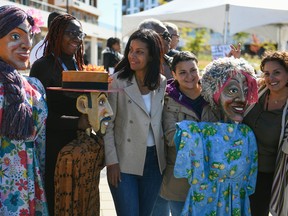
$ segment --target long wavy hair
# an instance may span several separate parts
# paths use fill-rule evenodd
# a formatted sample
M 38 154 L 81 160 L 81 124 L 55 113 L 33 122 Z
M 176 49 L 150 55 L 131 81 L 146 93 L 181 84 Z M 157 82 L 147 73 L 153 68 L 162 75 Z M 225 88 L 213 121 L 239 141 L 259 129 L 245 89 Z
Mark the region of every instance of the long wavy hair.
M 55 64 L 59 66 L 61 68 L 59 61 L 57 60 L 59 56 L 60 58 L 61 52 L 61 46 L 65 30 L 67 27 L 71 22 L 71 21 L 75 20 L 82 26 L 79 20 L 73 16 L 69 14 L 63 14 L 65 15 L 60 15 L 55 18 L 52 22 L 49 28 L 48 34 L 47 35 L 42 46 L 44 46 L 45 51 L 44 52 L 44 56 L 49 56 L 47 55 L 53 54 L 55 58 Z M 84 52 L 84 48 L 83 41 L 80 46 L 80 47 L 75 54 L 75 59 L 77 63 L 79 70 L 83 70 L 84 58 L 83 59 Z
M 262 72 L 264 71 L 264 67 L 267 62 L 274 61 L 278 62 L 280 65 L 284 67 L 287 73 L 288 73 L 288 52 L 286 51 L 279 51 L 271 52 L 273 51 L 269 51 L 265 52 L 263 57 L 261 61 L 260 68 Z
M 144 85 L 148 87 L 149 90 L 154 90 L 158 88 L 160 84 L 160 75 L 163 70 L 163 65 L 162 67 L 164 53 L 162 48 L 162 44 L 160 36 L 154 31 L 149 29 L 139 29 L 132 34 L 129 39 L 125 48 L 124 54 L 124 58 L 116 65 L 115 71 L 119 71 L 118 78 L 120 79 L 124 79 L 128 78 L 130 80 L 132 79 L 134 72 L 130 67 L 130 63 L 129 62 L 128 57 L 130 46 L 132 40 L 139 40 L 146 44 L 147 44 L 150 58 L 151 56 L 151 61 L 148 62 L 147 71 L 145 75 L 144 81 Z

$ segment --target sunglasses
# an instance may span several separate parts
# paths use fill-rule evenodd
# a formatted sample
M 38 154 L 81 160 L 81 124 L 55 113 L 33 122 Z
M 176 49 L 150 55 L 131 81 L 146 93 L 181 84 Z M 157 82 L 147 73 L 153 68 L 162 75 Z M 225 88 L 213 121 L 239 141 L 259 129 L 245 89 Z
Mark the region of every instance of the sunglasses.
M 163 39 L 167 41 L 171 41 L 171 36 L 169 32 L 165 31 L 161 34 L 160 34 L 163 38 Z
M 172 38 L 174 36 L 179 38 L 181 36 L 178 34 L 171 34 Z
M 80 31 L 75 31 L 67 30 L 65 31 L 66 35 L 67 35 L 71 38 L 74 39 L 79 38 L 77 39 L 83 40 L 86 36 L 86 34 Z

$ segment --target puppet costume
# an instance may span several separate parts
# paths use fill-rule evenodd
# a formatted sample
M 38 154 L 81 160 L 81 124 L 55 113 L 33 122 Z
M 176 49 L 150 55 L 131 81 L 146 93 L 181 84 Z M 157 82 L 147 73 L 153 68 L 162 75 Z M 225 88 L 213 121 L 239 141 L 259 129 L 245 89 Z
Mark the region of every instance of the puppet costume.
M 22 91 L 25 105 L 31 109 L 33 116 L 34 131 L 31 137 L 24 139 L 11 139 L 2 135 L 0 137 L 1 142 L 0 159 L 0 215 L 11 215 L 15 216 L 24 215 L 48 215 L 47 204 L 44 189 L 44 183 L 43 179 L 45 167 L 45 135 L 47 112 L 47 108 L 44 96 L 46 92 L 38 79 L 21 76 L 18 74 L 13 74 L 21 80 L 23 86 Z M 7 106 L 7 101 L 5 97 L 5 89 L 2 82 L 0 82 L 0 117 L 2 121 L 5 106 Z M 5 63 L 1 62 L 1 66 Z
M 188 121 L 186 120 L 176 124 L 175 143 L 178 149 L 178 152 L 175 164 L 174 175 L 179 178 L 187 178 L 191 186 L 181 215 L 184 216 L 196 216 L 200 215 L 211 216 L 239 216 L 244 216 L 251 215 L 250 211 L 249 196 L 254 192 L 257 174 L 257 148 L 255 136 L 250 128 L 243 124 L 217 123 Z
M 84 131 L 79 130 L 77 133 L 77 138 L 62 148 L 58 155 L 56 166 L 54 181 L 55 185 L 55 215 L 61 215 L 74 216 L 78 215 L 85 216 L 100 216 L 100 205 L 99 188 L 100 172 L 104 167 L 104 149 L 102 137 L 98 136 L 89 137 Z

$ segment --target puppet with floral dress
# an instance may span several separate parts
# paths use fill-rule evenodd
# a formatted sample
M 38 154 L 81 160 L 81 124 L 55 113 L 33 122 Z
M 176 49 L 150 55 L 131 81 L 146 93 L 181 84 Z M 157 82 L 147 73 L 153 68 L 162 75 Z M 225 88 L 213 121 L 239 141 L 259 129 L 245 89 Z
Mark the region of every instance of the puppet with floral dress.
M 252 75 L 255 70 L 245 60 L 225 57 L 212 62 L 205 68 L 202 80 L 202 95 L 209 103 L 213 112 L 219 114 L 218 118 L 219 122 L 209 122 L 209 119 L 202 119 L 202 122 L 186 121 L 179 122 L 176 126 L 175 143 L 178 150 L 174 171 L 175 176 L 181 178 L 187 178 L 191 186 L 181 215 L 203 215 L 208 216 L 217 215 L 226 216 L 235 215 L 244 216 L 251 215 L 250 211 L 249 196 L 254 192 L 257 174 L 257 148 L 255 136 L 252 131 L 247 125 L 241 124 L 246 106 L 257 101 L 257 85 L 256 81 Z
M 32 15 L 15 6 L 5 5 L 0 8 L 0 110 L 0 215 L 8 215 L 12 216 L 27 215 L 48 215 L 44 186 L 45 145 L 45 135 L 47 112 L 47 108 L 45 98 L 45 91 L 41 83 L 37 79 L 26 77 L 20 74 L 18 70 L 26 70 L 29 64 L 29 54 L 32 46 L 32 42 L 34 34 L 39 31 L 39 19 L 34 19 Z

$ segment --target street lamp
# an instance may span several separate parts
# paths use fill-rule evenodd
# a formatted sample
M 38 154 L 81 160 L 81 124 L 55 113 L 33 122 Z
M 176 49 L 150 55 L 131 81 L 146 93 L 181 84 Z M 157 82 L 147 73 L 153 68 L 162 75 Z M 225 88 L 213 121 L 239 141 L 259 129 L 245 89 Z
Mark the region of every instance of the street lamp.
M 118 7 L 117 3 L 114 3 L 114 36 L 117 37 L 117 5 Z
M 66 0 L 66 11 L 69 15 L 69 0 Z

